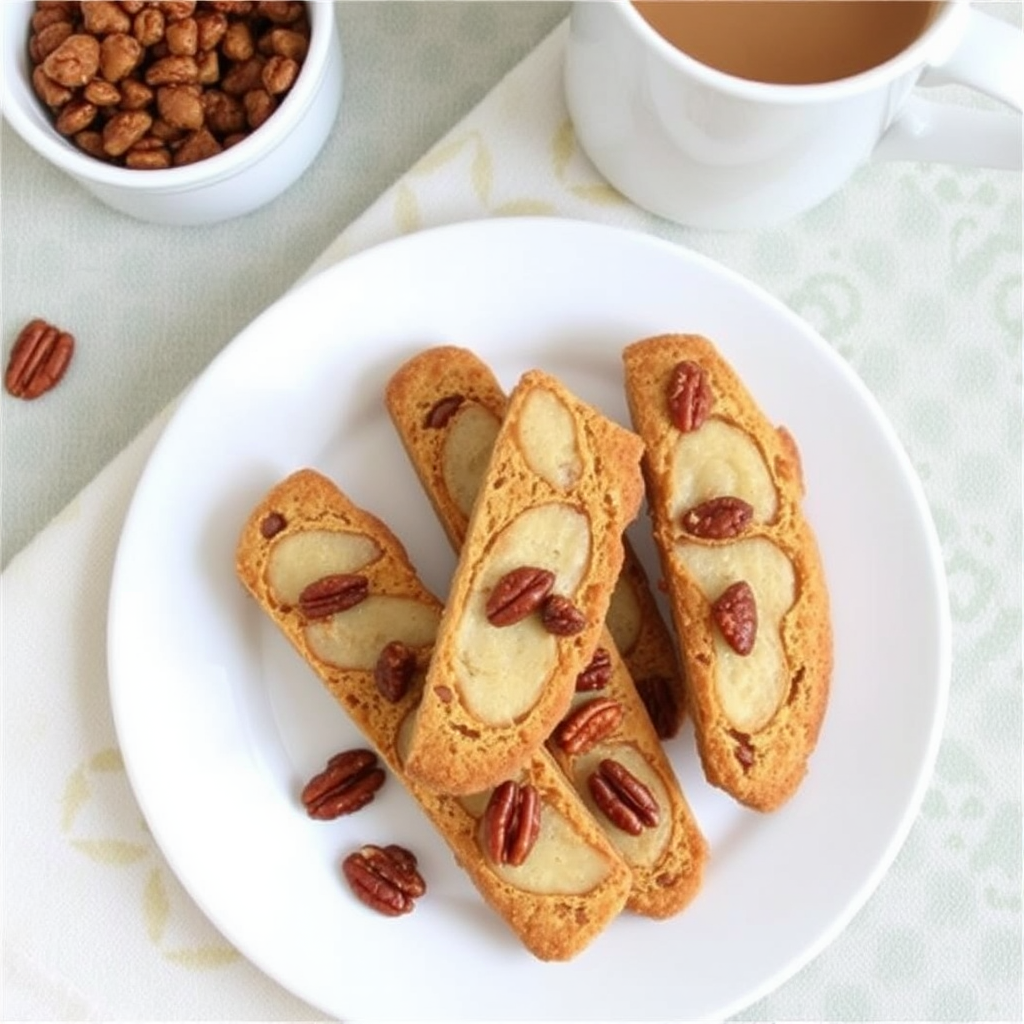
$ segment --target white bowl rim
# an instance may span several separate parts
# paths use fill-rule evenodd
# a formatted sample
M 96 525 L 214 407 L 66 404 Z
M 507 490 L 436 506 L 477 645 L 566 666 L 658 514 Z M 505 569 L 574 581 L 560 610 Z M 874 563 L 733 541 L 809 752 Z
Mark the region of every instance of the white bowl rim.
M 22 52 L 20 39 L 28 19 L 21 13 L 33 6 L 33 0 L 2 3 L 4 22 L 2 97 L 2 114 L 26 142 L 54 164 L 71 175 L 94 183 L 141 193 L 176 192 L 214 184 L 232 176 L 258 161 L 284 141 L 317 95 L 321 79 L 326 72 L 335 27 L 333 3 L 328 0 L 306 0 L 310 13 L 310 46 L 294 85 L 268 120 L 244 139 L 223 152 L 185 166 L 142 171 L 108 164 L 81 151 L 53 129 L 45 130 L 23 108 L 23 102 L 32 102 L 47 117 L 31 85 L 25 78 L 27 55 Z

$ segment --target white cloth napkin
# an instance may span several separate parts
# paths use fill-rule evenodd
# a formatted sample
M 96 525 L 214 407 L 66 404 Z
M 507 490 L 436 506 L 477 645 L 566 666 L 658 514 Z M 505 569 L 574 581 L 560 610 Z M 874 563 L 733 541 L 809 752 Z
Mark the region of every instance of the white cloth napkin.
M 774 1019 L 1021 1019 L 1020 362 L 1020 181 L 1014 175 L 902 165 L 869 167 L 825 205 L 778 230 L 733 236 L 682 230 L 637 210 L 605 185 L 576 146 L 561 93 L 564 24 L 328 248 L 311 273 L 377 242 L 432 225 L 483 217 L 541 213 L 596 220 L 661 235 L 711 256 L 751 277 L 803 315 L 853 364 L 884 405 L 924 482 L 940 534 L 951 583 L 954 623 L 954 676 L 949 719 L 938 767 L 921 815 L 888 877 L 843 935 L 803 971 L 742 1016 Z M 316 1019 L 319 1015 L 240 957 L 196 909 L 149 836 L 124 774 L 108 702 L 105 651 L 106 608 L 114 554 L 128 503 L 150 451 L 173 410 L 164 412 L 13 560 L 0 581 L 3 615 L 3 1019 Z

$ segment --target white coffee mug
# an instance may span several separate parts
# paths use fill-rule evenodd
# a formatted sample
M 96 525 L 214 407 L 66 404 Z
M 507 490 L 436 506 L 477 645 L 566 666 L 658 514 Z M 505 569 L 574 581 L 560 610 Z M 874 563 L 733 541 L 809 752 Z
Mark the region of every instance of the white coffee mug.
M 970 86 L 1020 111 L 1024 100 L 1024 36 L 1013 26 L 980 12 L 965 0 L 944 0 L 923 32 L 896 56 L 859 74 L 815 85 L 768 84 L 729 75 L 699 62 L 668 42 L 626 0 L 576 0 L 571 10 L 565 67 L 566 98 L 579 144 L 610 183 L 639 206 L 678 223 L 706 229 L 744 229 L 773 225 L 814 206 L 835 192 L 869 159 L 940 161 L 1020 171 L 1022 164 L 1021 115 L 932 102 L 911 94 L 915 86 L 954 83 Z

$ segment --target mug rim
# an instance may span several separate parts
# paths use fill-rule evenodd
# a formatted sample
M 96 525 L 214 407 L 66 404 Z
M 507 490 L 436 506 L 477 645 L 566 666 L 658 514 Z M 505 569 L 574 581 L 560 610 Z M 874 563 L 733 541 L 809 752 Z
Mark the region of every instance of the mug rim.
M 75 177 L 101 185 L 148 193 L 176 192 L 216 183 L 237 174 L 280 145 L 288 136 L 316 95 L 327 64 L 334 24 L 333 4 L 307 0 L 310 11 L 310 46 L 294 85 L 272 117 L 245 138 L 227 150 L 186 166 L 147 170 L 140 170 L 108 164 L 79 150 L 58 134 L 51 124 L 45 129 L 34 115 L 47 116 L 26 75 L 27 50 L 23 55 L 16 40 L 28 23 L 21 12 L 32 9 L 33 0 L 22 0 L 18 3 L 4 3 L 4 65 L 2 78 L 3 116 L 24 140 L 56 166 Z M 34 104 L 31 112 L 24 109 L 25 102 Z
M 717 91 L 723 91 L 741 99 L 786 103 L 826 102 L 862 93 L 880 84 L 891 81 L 930 62 L 932 45 L 936 39 L 954 32 L 957 22 L 970 15 L 969 0 L 935 0 L 941 7 L 922 32 L 897 54 L 882 63 L 853 75 L 823 82 L 794 84 L 764 82 L 745 78 L 722 71 L 700 61 L 678 48 L 658 32 L 637 10 L 632 0 L 596 0 L 609 3 L 620 12 L 627 26 L 666 61 L 690 74 Z M 588 4 L 594 0 L 576 0 Z

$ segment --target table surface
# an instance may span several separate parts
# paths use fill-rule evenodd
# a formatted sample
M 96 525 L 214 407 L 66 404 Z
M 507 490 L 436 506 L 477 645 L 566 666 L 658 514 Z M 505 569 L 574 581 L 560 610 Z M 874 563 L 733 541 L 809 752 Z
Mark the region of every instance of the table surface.
M 567 14 L 564 2 L 416 2 L 362 0 L 337 4 L 345 65 L 342 107 L 338 122 L 316 162 L 285 195 L 246 217 L 211 226 L 171 227 L 142 223 L 107 208 L 33 152 L 4 121 L 0 155 L 0 240 L 2 261 L 2 347 L 4 364 L 20 328 L 32 317 L 42 317 L 73 333 L 77 341 L 76 354 L 60 387 L 34 402 L 0 398 L 2 426 L 0 517 L 4 566 L 255 316 L 285 292 L 342 230 L 478 101 Z

